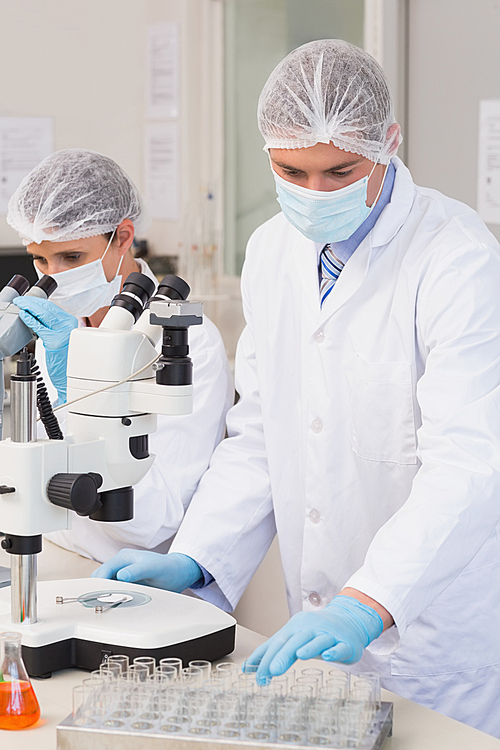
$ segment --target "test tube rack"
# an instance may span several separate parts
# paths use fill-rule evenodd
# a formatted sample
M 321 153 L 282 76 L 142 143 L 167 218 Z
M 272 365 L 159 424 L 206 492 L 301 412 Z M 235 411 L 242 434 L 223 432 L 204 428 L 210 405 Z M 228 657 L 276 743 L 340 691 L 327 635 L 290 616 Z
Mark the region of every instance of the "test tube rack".
M 208 750 L 242 750 L 246 748 L 254 750 L 282 750 L 286 747 L 291 748 L 289 744 L 259 742 L 239 739 L 237 741 L 218 738 L 179 736 L 170 735 L 153 730 L 149 732 L 141 732 L 130 729 L 124 730 L 108 730 L 97 728 L 76 726 L 70 714 L 57 728 L 57 750 L 100 750 L 104 747 L 108 750 L 136 750 L 140 746 L 141 750 L 198 750 L 204 747 Z M 381 707 L 375 714 L 370 728 L 357 747 L 357 750 L 380 750 L 387 738 L 392 736 L 393 720 L 393 704 L 389 702 L 382 702 Z M 298 750 L 305 750 L 312 747 L 311 744 L 305 745 L 292 745 Z M 345 746 L 339 750 L 351 750 Z M 331 748 L 339 749 L 332 744 Z

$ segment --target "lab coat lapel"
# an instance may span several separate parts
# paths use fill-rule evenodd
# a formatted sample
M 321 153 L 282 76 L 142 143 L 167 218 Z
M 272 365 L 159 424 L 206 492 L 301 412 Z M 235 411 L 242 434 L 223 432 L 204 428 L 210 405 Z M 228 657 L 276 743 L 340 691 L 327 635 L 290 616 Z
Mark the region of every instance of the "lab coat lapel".
M 294 230 L 295 245 L 294 248 L 294 263 L 295 273 L 301 284 L 303 299 L 307 302 L 305 306 L 311 315 L 313 320 L 317 322 L 320 311 L 319 283 L 318 268 L 318 263 L 316 247 L 314 242 L 303 237 L 298 230 Z
M 330 317 L 355 294 L 361 285 L 366 275 L 371 257 L 372 246 L 370 233 L 357 248 L 346 264 L 329 296 L 326 299 L 321 309 L 320 324 L 322 324 Z

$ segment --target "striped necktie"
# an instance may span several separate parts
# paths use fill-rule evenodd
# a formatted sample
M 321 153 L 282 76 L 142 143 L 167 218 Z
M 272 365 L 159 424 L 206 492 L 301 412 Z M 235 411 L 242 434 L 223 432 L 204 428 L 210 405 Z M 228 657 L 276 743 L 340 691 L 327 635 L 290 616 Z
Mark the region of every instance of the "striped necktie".
M 331 249 L 330 245 L 326 244 L 321 253 L 320 258 L 321 279 L 320 288 L 320 303 L 322 307 L 325 300 L 332 290 L 345 264 L 337 258 Z

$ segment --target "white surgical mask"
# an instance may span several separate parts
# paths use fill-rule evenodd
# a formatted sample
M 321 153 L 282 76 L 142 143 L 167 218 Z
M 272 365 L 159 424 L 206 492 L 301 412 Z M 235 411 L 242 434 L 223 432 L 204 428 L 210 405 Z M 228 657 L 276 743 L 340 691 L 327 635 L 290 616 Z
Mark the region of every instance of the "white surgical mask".
M 319 243 L 336 242 L 343 241 L 352 235 L 366 219 L 377 201 L 378 195 L 371 208 L 366 205 L 368 181 L 376 167 L 375 163 L 370 174 L 351 184 L 334 191 L 319 191 L 310 189 L 285 180 L 273 170 L 278 197 L 278 201 L 287 220 L 307 238 Z
M 114 238 L 115 230 L 110 239 L 102 257 L 92 262 L 51 275 L 58 284 L 50 299 L 65 311 L 78 317 L 89 317 L 102 307 L 109 306 L 114 296 L 120 292 L 122 279 L 119 273 L 123 259 L 122 255 L 115 277 L 111 281 L 107 281 L 102 262 Z M 34 263 L 35 270 L 40 279 L 43 274 Z

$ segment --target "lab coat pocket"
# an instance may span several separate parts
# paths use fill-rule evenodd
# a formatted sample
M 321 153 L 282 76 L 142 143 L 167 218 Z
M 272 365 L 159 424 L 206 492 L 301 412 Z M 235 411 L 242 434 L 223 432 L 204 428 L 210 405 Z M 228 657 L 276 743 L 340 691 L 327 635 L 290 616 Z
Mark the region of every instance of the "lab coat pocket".
M 356 354 L 350 374 L 350 392 L 352 449 L 362 458 L 373 461 L 383 461 L 404 464 L 417 464 L 411 365 L 405 362 L 368 362 Z

